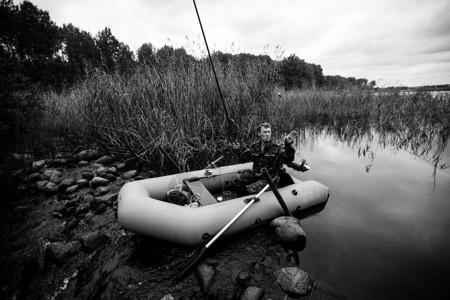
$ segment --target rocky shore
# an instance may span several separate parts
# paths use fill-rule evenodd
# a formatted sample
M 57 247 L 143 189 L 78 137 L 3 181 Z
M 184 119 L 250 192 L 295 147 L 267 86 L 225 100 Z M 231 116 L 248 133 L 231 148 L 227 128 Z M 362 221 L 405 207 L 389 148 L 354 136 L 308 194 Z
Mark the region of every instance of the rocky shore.
M 225 241 L 218 241 L 217 248 L 180 282 L 172 282 L 173 276 L 181 271 L 181 267 L 197 250 L 138 235 L 124 230 L 117 222 L 116 213 L 118 192 L 126 182 L 156 176 L 155 172 L 138 172 L 137 160 L 131 159 L 118 161 L 95 150 L 87 150 L 76 153 L 60 153 L 51 159 L 35 160 L 32 156 L 15 154 L 12 158 L 20 162 L 21 167 L 8 177 L 22 196 L 19 200 L 4 200 L 1 225 L 1 285 L 0 298 L 5 299 L 276 299 L 294 297 L 304 297 L 310 299 L 328 299 L 345 298 L 301 269 L 296 261 L 287 259 L 293 253 L 280 243 L 286 233 L 267 236 L 267 228 L 254 230 Z M 258 240 L 258 236 L 264 237 L 261 243 L 245 243 L 249 238 Z M 251 259 L 241 260 L 251 252 Z M 279 229 L 279 221 L 272 224 Z

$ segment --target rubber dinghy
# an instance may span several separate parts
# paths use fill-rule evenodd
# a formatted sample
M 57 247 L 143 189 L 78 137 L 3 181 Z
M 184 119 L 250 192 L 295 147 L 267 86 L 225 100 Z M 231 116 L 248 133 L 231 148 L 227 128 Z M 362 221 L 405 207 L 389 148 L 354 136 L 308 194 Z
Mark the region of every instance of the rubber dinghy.
M 184 245 L 195 246 L 207 243 L 209 239 L 219 232 L 246 204 L 254 195 L 241 195 L 237 192 L 232 178 L 244 170 L 253 168 L 251 163 L 226 166 L 212 169 L 189 172 L 135 181 L 127 183 L 121 188 L 118 198 L 118 221 L 121 226 L 130 231 Z M 284 172 L 280 176 L 279 191 L 290 211 L 294 213 L 327 202 L 329 194 L 329 188 L 315 180 L 301 181 Z M 230 235 L 271 220 L 284 214 L 282 209 L 273 192 L 269 190 L 262 194 L 259 202 L 254 203 L 227 231 L 225 235 Z M 180 205 L 170 202 L 170 195 L 175 190 L 182 193 L 189 202 L 184 205 Z

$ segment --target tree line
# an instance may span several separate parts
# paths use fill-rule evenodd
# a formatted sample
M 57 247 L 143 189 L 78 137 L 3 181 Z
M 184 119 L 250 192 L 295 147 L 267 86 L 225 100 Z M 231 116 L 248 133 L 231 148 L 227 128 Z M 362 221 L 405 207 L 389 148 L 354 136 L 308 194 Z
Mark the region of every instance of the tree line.
M 12 0 L 1 0 L 0 15 L 0 66 L 3 71 L 1 77 L 4 84 L 15 87 L 19 85 L 28 86 L 32 84 L 59 89 L 70 86 L 86 77 L 90 70 L 99 68 L 107 72 L 131 73 L 138 66 L 145 64 L 155 67 L 162 68 L 168 64 L 176 64 L 182 67 L 197 62 L 196 58 L 188 54 L 184 48 L 174 48 L 166 45 L 157 50 L 151 43 L 146 43 L 139 47 L 134 55 L 129 46 L 120 41 L 114 36 L 109 28 L 105 28 L 95 36 L 70 24 L 65 24 L 61 27 L 57 26 L 51 19 L 48 12 L 42 10 L 29 1 L 25 1 L 18 5 L 14 5 Z M 368 83 L 366 79 L 347 78 L 339 76 L 325 76 L 320 65 L 308 63 L 293 54 L 280 61 L 274 61 L 267 55 L 237 54 L 233 55 L 216 51 L 213 55 L 214 60 L 225 68 L 231 62 L 236 64 L 245 71 L 245 66 L 255 60 L 263 60 L 272 65 L 276 66 L 278 84 L 286 89 L 292 89 L 310 87 L 327 87 L 331 88 L 353 86 L 374 86 L 375 82 Z

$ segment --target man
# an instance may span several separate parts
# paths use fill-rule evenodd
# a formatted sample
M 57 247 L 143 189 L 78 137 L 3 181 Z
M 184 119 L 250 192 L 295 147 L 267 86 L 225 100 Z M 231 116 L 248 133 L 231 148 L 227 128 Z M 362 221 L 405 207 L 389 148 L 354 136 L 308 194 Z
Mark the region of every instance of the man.
M 277 175 L 283 164 L 295 164 L 293 161 L 295 157 L 295 150 L 292 144 L 297 135 L 297 131 L 293 131 L 285 138 L 283 147 L 275 143 L 271 139 L 271 127 L 269 123 L 262 123 L 257 128 L 258 141 L 251 145 L 249 149 L 245 149 L 240 158 L 241 162 L 253 161 L 253 166 L 252 171 L 245 171 L 239 174 L 233 179 L 237 186 L 245 185 L 246 191 L 249 193 L 258 193 L 268 183 L 264 178 L 261 169 L 265 167 L 273 178 Z

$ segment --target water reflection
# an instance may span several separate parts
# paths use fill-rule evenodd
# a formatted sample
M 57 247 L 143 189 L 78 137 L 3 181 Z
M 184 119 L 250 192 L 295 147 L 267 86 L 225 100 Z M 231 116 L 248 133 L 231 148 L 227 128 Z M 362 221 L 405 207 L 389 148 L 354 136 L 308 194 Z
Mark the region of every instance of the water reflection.
M 363 126 L 357 123 L 348 123 L 348 124 L 337 126 L 317 126 L 313 128 L 307 128 L 301 129 L 301 135 L 300 139 L 313 141 L 325 135 L 331 137 L 336 141 L 342 142 L 349 147 L 357 150 L 357 157 L 366 160 L 365 171 L 369 173 L 374 163 L 377 153 L 381 149 L 388 149 L 395 152 L 401 151 L 405 151 L 425 161 L 434 167 L 433 176 L 436 177 L 438 170 L 444 170 L 449 168 L 449 155 L 447 147 L 450 131 L 431 128 L 420 126 L 414 129 L 408 128 L 399 128 L 396 130 L 384 130 L 380 131 L 376 128 L 371 126 Z
M 315 179 L 330 187 L 331 195 L 325 209 L 316 216 L 302 220 L 302 226 L 308 234 L 308 244 L 300 254 L 303 269 L 318 274 L 319 278 L 348 295 L 350 299 L 443 299 L 450 294 L 450 242 L 447 238 L 450 234 L 450 171 L 448 167 L 450 152 L 446 145 L 447 137 L 436 131 L 425 138 L 401 129 L 396 132 L 380 132 L 370 126 L 363 130 L 348 125 L 339 127 L 332 126 L 303 130 L 298 146 L 297 159 L 306 158 L 312 170 L 295 176 L 302 180 Z

